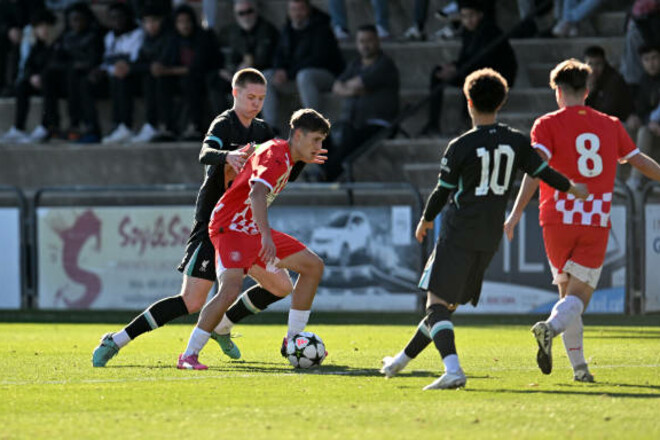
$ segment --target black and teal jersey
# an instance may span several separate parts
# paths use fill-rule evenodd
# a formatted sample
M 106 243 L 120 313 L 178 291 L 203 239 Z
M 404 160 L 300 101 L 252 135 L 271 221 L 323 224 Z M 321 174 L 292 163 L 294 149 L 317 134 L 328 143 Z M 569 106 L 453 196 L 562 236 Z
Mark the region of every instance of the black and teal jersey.
M 502 237 L 504 217 L 507 204 L 518 170 L 522 170 L 534 177 L 539 177 L 561 191 L 568 191 L 571 182 L 550 168 L 531 147 L 529 138 L 519 131 L 500 123 L 496 124 L 476 127 L 450 142 L 441 161 L 439 178 L 436 188 L 429 198 L 423 217 L 428 221 L 432 220 L 442 208 L 449 195 L 450 201 L 443 214 L 440 238 L 448 240 L 464 248 L 486 251 L 496 250 Z

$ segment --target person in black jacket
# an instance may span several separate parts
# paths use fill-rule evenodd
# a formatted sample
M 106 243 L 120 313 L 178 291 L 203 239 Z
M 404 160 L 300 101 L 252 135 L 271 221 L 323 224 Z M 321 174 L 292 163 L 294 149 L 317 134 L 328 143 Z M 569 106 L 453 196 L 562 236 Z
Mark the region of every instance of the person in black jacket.
M 57 19 L 49 10 L 42 10 L 35 15 L 32 20 L 33 31 L 36 41 L 32 47 L 25 64 L 22 78 L 17 82 L 16 91 L 15 121 L 11 129 L 0 138 L 0 142 L 29 143 L 39 142 L 45 140 L 48 134 L 46 127 L 52 124 L 53 115 L 44 110 L 41 123 L 28 135 L 25 131 L 30 104 L 30 96 L 41 93 L 43 72 L 48 69 L 52 61 L 53 51 L 52 32 Z
M 466 77 L 472 72 L 479 69 L 489 67 L 501 74 L 507 81 L 510 86 L 514 85 L 517 69 L 517 63 L 513 49 L 507 39 L 501 40 L 502 32 L 492 18 L 485 15 L 483 3 L 479 0 L 460 0 L 459 5 L 461 20 L 464 30 L 462 37 L 462 44 L 458 59 L 454 62 L 436 66 L 431 75 L 431 91 L 442 84 L 457 87 L 461 87 Z M 442 88 L 434 93 L 430 103 L 429 120 L 424 129 L 425 134 L 434 136 L 440 134 L 440 121 L 443 98 Z M 464 110 L 463 115 L 466 122 L 470 119 Z M 497 40 L 501 43 L 493 45 Z
M 584 104 L 599 111 L 618 118 L 624 123 L 633 111 L 633 102 L 631 90 L 625 82 L 622 76 L 607 61 L 604 49 L 599 46 L 590 46 L 584 51 L 585 63 L 591 67 L 592 71 L 588 79 L 587 86 L 589 93 Z
M 328 15 L 310 5 L 309 0 L 288 0 L 288 20 L 282 31 L 275 55 L 273 69 L 266 70 L 265 75 L 268 80 L 268 92 L 263 109 L 264 119 L 274 127 L 278 121 L 278 92 L 283 91 L 283 86 L 295 80 L 300 99 L 303 107 L 317 109 L 319 108 L 321 93 L 330 91 L 336 77 L 344 69 L 344 62 L 338 45 L 330 25 L 330 19 Z
M 67 10 L 65 16 L 67 25 L 63 33 L 55 43 L 54 61 L 51 68 L 45 72 L 43 80 L 43 90 L 45 111 L 52 115 L 52 125 L 47 127 L 51 135 L 59 128 L 58 99 L 64 95 L 68 100 L 70 124 L 68 140 L 76 140 L 81 143 L 95 143 L 100 141 L 100 130 L 95 100 L 98 84 L 93 73 L 100 64 L 103 56 L 103 42 L 101 29 L 89 5 L 82 3 L 76 3 Z M 81 124 L 85 124 L 79 132 Z
M 226 95 L 232 90 L 231 81 L 234 74 L 241 69 L 252 67 L 262 72 L 272 67 L 273 59 L 279 38 L 279 32 L 275 26 L 260 14 L 255 0 L 237 0 L 234 4 L 234 12 L 235 22 L 230 24 L 220 31 L 220 45 L 228 54 L 225 67 L 219 70 L 217 75 L 211 76 L 212 104 L 214 113 L 221 113 L 227 106 Z
M 163 97 L 158 93 L 157 78 L 151 72 L 152 66 L 162 58 L 166 50 L 171 37 L 171 30 L 166 18 L 166 11 L 157 5 L 145 5 L 143 9 L 142 22 L 142 27 L 144 31 L 144 39 L 136 61 L 129 64 L 129 72 L 140 78 L 145 104 L 145 123 L 141 129 L 129 142 L 134 143 L 144 143 L 153 141 L 162 136 L 158 126 L 166 121 L 164 108 Z
M 203 30 L 198 24 L 195 12 L 190 6 L 184 4 L 175 9 L 174 13 L 175 31 L 166 46 L 166 50 L 160 60 L 150 66 L 151 74 L 159 79 L 159 94 L 164 103 L 164 109 L 168 112 L 166 124 L 169 131 L 178 132 L 175 120 L 176 116 L 173 111 L 173 97 L 179 90 L 186 106 L 185 130 L 181 137 L 187 140 L 199 140 L 202 136 L 202 129 L 205 124 L 203 111 L 205 86 L 209 73 L 218 69 L 223 65 L 223 58 L 216 38 L 212 31 Z

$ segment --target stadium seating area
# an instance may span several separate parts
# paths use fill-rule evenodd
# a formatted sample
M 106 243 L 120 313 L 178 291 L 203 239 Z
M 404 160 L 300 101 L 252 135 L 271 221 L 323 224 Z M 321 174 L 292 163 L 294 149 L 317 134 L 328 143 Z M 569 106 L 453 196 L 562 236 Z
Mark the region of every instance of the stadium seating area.
M 0 145 L 0 184 L 15 185 L 27 190 L 45 186 L 77 184 L 85 185 L 179 183 L 198 183 L 201 179 L 201 170 L 195 159 L 200 144 L 183 142 L 139 145 L 77 145 L 57 141 L 39 145 Z M 553 95 L 547 84 L 549 69 L 560 60 L 571 57 L 581 57 L 585 47 L 596 44 L 605 48 L 609 62 L 617 66 L 623 50 L 625 11 L 628 6 L 627 0 L 608 1 L 586 27 L 590 36 L 567 39 L 536 38 L 511 40 L 519 63 L 518 79 L 499 120 L 522 130 L 529 130 L 534 119 L 539 115 L 555 108 Z M 448 139 L 409 138 L 401 137 L 383 142 L 356 161 L 354 177 L 359 181 L 410 181 L 425 190 L 434 184 L 439 157 Z M 428 92 L 428 76 L 433 65 L 451 59 L 459 49 L 459 40 L 447 40 L 416 42 L 399 42 L 394 39 L 383 43 L 383 49 L 396 61 L 401 73 L 401 108 L 425 98 Z M 394 36 L 400 35 L 410 22 L 412 2 L 390 0 L 391 31 Z M 454 127 L 461 111 L 458 89 L 446 91 L 443 113 L 443 127 Z M 373 20 L 369 2 L 348 0 L 351 32 L 359 25 Z M 505 31 L 519 20 L 515 0 L 500 0 L 497 5 L 498 22 Z M 262 2 L 262 12 L 279 26 L 285 21 L 286 0 L 267 0 Z M 14 100 L 3 97 L 0 101 L 0 131 L 5 131 L 12 125 Z M 404 122 L 403 127 L 407 133 L 418 133 L 427 116 L 424 108 Z M 340 106 L 340 99 L 327 94 L 322 110 L 333 120 L 337 117 Z M 232 21 L 231 2 L 222 0 L 218 9 L 218 27 Z M 111 110 L 109 101 L 101 101 L 99 105 L 102 129 L 108 132 Z M 37 124 L 41 98 L 32 98 L 33 108 L 28 121 L 28 129 Z M 355 57 L 355 45 L 349 42 L 341 44 L 345 59 Z M 102 22 L 107 21 L 106 4 L 95 4 L 94 9 Z M 429 34 L 442 24 L 431 18 L 429 22 Z M 315 6 L 327 10 L 326 1 L 313 0 Z M 431 11 L 445 2 L 431 2 Z M 200 2 L 192 2 L 194 8 L 201 10 Z

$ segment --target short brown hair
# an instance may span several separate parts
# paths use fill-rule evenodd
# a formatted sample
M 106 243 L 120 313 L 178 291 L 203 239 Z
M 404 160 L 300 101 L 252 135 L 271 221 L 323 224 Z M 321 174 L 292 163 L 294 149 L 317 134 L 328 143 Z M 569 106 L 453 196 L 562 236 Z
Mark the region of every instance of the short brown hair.
M 575 58 L 571 58 L 560 63 L 550 72 L 550 87 L 553 89 L 560 87 L 564 89 L 568 88 L 575 92 L 582 90 L 586 88 L 587 80 L 592 71 L 590 67 L 586 64 L 581 62 Z
M 508 90 L 508 84 L 505 78 L 496 71 L 490 68 L 485 68 L 473 72 L 466 77 L 463 88 L 463 91 L 467 99 L 471 100 L 476 110 L 481 113 L 494 113 L 504 102 L 507 96 Z
M 235 73 L 232 79 L 232 88 L 240 87 L 244 87 L 248 84 L 255 84 L 262 85 L 266 86 L 267 81 L 263 74 L 259 70 L 252 68 L 245 68 Z
M 295 129 L 300 129 L 306 132 L 316 132 L 321 133 L 327 136 L 329 134 L 331 125 L 328 119 L 315 110 L 310 108 L 306 108 L 304 109 L 300 109 L 294 112 L 290 120 L 290 128 L 292 133 Z

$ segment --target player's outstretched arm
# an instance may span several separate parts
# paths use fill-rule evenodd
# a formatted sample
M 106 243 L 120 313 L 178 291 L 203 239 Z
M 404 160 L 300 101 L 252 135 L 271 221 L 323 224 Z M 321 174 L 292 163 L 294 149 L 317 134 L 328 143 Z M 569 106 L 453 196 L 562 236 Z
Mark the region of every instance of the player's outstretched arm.
M 651 179 L 656 181 L 660 181 L 660 165 L 653 159 L 643 153 L 640 153 L 633 156 L 626 161 L 637 169 L 643 174 L 647 177 Z
M 525 174 L 513 208 L 504 224 L 504 231 L 506 234 L 509 241 L 513 240 L 515 226 L 517 225 L 521 218 L 525 208 L 526 207 L 536 191 L 539 185 L 539 179 L 535 179 L 526 174 Z
M 257 226 L 262 237 L 262 247 L 259 253 L 259 257 L 267 264 L 273 261 L 276 255 L 276 248 L 271 235 L 271 231 L 268 220 L 267 207 L 267 196 L 270 190 L 264 183 L 257 181 L 251 183 L 250 199 L 253 218 Z

